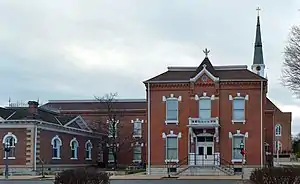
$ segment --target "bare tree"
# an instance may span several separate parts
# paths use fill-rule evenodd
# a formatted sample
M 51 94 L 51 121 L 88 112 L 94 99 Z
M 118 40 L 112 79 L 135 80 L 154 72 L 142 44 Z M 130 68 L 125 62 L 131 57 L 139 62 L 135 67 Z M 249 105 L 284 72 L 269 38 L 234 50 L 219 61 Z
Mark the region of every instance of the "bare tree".
M 109 93 L 100 98 L 98 97 L 94 97 L 100 102 L 98 111 L 103 115 L 99 122 L 99 128 L 108 136 L 101 142 L 108 147 L 109 151 L 113 156 L 114 169 L 118 169 L 118 156 L 121 151 L 126 153 L 132 150 L 133 148 L 132 144 L 138 141 L 140 142 L 142 138 L 134 138 L 132 134 L 135 134 L 133 127 L 132 126 L 132 130 L 126 128 L 125 125 L 131 123 L 124 121 L 124 109 L 119 109 L 116 107 L 117 97 L 117 93 Z
M 300 96 L 300 26 L 293 26 L 290 33 L 289 37 L 288 42 L 284 50 L 284 57 L 282 81 L 283 85 L 287 87 L 299 98 Z

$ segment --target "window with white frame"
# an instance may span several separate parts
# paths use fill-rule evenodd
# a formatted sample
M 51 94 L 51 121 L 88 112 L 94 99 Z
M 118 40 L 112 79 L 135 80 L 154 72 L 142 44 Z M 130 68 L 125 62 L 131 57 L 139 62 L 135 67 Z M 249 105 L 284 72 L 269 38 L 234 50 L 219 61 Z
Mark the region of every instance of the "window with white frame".
M 237 97 L 233 99 L 233 104 L 232 119 L 236 121 L 244 121 L 245 119 L 245 99 L 242 97 Z
M 275 127 L 275 136 L 281 136 L 282 128 L 280 124 L 277 124 Z
M 202 119 L 210 119 L 211 117 L 211 99 L 208 97 L 201 97 L 199 101 L 199 117 Z
M 92 160 L 92 148 L 93 148 L 92 144 L 90 140 L 88 140 L 85 144 L 85 156 L 86 160 Z
M 275 152 L 278 152 L 276 151 L 281 152 L 282 150 L 282 143 L 279 141 L 275 141 Z
M 244 149 L 246 150 L 246 138 L 248 138 L 248 132 L 245 132 L 245 134 L 243 134 L 239 131 L 241 130 L 237 130 L 235 134 L 231 134 L 233 133 L 229 132 L 229 138 L 232 139 L 232 162 L 242 162 L 243 156 L 240 152 L 241 150 L 241 145 L 243 144 Z
M 114 156 L 113 147 L 110 147 L 108 151 L 109 151 L 108 154 L 108 161 L 110 162 L 114 162 Z
M 62 143 L 61 139 L 57 136 L 56 136 L 51 140 L 52 150 L 52 159 L 60 159 L 60 149 L 62 145 Z
M 176 98 L 168 98 L 166 101 L 166 121 L 178 121 L 178 99 Z
M 244 136 L 240 135 L 233 135 L 232 140 L 232 160 L 241 160 L 243 159 L 243 155 L 240 153 L 241 149 L 241 143 L 245 143 L 244 138 Z
M 133 121 L 134 128 L 133 135 L 135 137 L 141 137 L 142 135 L 142 121 L 137 119 L 138 120 Z
M 119 122 L 118 120 L 110 120 L 112 121 L 107 121 L 108 125 L 108 137 L 117 137 L 117 126 Z
M 176 137 L 172 137 L 170 136 L 166 138 L 166 160 L 172 161 L 174 160 L 178 160 L 178 138 Z
M 139 162 L 143 159 L 141 157 L 142 155 L 142 145 L 140 144 L 135 144 L 133 150 L 133 161 L 135 162 Z
M 167 134 L 163 133 L 162 136 L 165 140 L 166 141 L 165 145 L 166 149 L 165 154 L 165 161 L 168 162 L 178 162 L 178 139 L 181 138 L 181 133 L 175 134 L 171 129 L 170 134 L 166 135 Z
M 73 138 L 70 142 L 71 152 L 71 159 L 78 159 L 78 150 L 79 144 L 77 140 L 75 139 L 77 138 Z
M 15 159 L 16 155 L 16 149 L 17 137 L 13 134 L 10 132 L 8 132 L 3 138 L 3 144 L 9 148 L 9 152 L 4 152 L 4 158 L 6 158 L 6 153 L 8 158 L 9 159 Z

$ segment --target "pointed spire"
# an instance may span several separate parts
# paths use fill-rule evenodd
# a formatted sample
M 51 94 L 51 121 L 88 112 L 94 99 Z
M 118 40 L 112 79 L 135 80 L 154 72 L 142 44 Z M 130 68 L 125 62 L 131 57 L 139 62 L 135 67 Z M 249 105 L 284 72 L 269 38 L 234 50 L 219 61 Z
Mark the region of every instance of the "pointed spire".
M 260 22 L 260 18 L 259 11 L 262 10 L 258 7 L 256 10 L 258 11 L 257 19 L 256 32 L 255 44 L 254 51 L 253 64 L 260 65 L 260 64 L 263 65 L 264 63 L 263 55 L 262 44 L 261 33 Z

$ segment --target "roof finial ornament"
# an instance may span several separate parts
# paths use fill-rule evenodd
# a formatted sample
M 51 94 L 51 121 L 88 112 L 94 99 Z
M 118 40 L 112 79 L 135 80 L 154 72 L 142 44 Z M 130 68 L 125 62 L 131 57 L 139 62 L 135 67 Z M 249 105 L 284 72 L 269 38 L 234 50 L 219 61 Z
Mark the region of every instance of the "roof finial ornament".
M 206 47 L 205 50 L 203 50 L 204 53 L 206 58 L 207 58 L 209 53 L 210 53 L 210 49 L 209 51 Z
M 259 6 L 258 6 L 256 10 L 257 10 L 257 16 L 259 16 L 259 14 L 260 10 L 261 10 Z

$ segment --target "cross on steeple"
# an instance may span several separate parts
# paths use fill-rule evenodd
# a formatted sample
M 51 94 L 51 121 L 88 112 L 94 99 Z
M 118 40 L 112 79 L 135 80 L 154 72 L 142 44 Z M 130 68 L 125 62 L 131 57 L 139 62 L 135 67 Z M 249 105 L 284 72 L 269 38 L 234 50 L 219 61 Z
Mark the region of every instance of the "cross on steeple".
M 209 51 L 206 47 L 204 51 L 203 49 L 203 51 L 205 55 L 205 57 L 208 57 L 209 52 L 210 54 L 210 49 Z
M 257 14 L 259 17 L 259 13 L 261 9 L 259 8 L 261 7 L 257 7 L 256 11 L 257 9 Z

